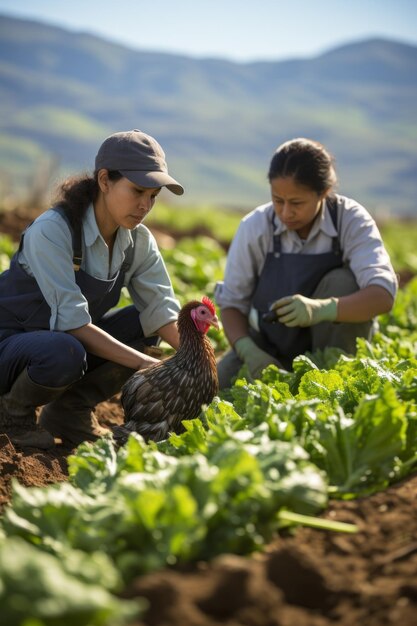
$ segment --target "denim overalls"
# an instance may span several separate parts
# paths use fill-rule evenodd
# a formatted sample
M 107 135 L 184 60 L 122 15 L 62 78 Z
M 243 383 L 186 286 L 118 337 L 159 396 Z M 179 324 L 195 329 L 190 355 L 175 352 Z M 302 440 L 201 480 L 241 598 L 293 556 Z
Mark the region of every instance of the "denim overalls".
M 63 344 L 79 343 L 74 337 L 67 333 L 49 330 L 50 309 L 34 277 L 29 276 L 18 263 L 18 256 L 24 245 L 24 232 L 18 250 L 11 260 L 10 268 L 0 275 L 0 394 L 8 389 L 24 367 L 32 364 L 32 368 L 38 366 L 37 372 L 31 371 L 32 378 L 40 384 L 47 384 L 42 378 L 49 367 L 57 367 L 58 361 L 66 372 L 71 371 L 71 363 L 61 363 L 59 359 Z M 82 254 L 81 237 L 81 224 L 74 228 L 64 208 L 59 205 L 50 209 L 59 212 L 69 225 L 72 233 L 74 274 L 75 280 L 87 301 L 92 322 L 104 328 L 103 317 L 119 300 L 125 273 L 131 263 L 133 256 L 133 244 L 127 251 L 125 260 L 119 272 L 112 278 L 108 280 L 99 279 L 91 276 L 81 269 Z M 120 340 L 126 342 L 139 336 L 141 332 L 139 314 L 132 305 L 119 312 L 120 322 L 111 324 L 112 330 L 105 328 L 105 330 Z M 135 326 L 131 329 L 126 328 L 126 323 Z M 86 366 L 84 350 L 84 370 Z

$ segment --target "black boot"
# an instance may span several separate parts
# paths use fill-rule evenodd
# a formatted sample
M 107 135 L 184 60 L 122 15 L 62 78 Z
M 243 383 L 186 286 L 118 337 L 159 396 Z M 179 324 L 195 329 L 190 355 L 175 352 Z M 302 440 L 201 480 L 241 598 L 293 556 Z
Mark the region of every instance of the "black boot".
M 55 445 L 53 436 L 36 423 L 36 407 L 43 405 L 63 393 L 66 387 L 58 388 L 46 387 L 38 384 L 30 379 L 26 367 L 17 378 L 9 392 L 0 397 L 0 429 L 7 431 L 12 431 L 10 438 L 12 442 L 20 447 L 35 447 L 47 450 Z
M 61 439 L 67 445 L 77 446 L 84 441 L 94 441 L 111 431 L 104 427 L 100 426 L 93 410 L 97 404 L 108 399 L 120 391 L 122 386 L 135 371 L 135 370 L 111 362 L 107 362 L 92 371 L 85 374 L 83 378 L 72 385 L 59 397 L 44 407 L 41 413 L 39 423 L 45 429 L 55 437 Z

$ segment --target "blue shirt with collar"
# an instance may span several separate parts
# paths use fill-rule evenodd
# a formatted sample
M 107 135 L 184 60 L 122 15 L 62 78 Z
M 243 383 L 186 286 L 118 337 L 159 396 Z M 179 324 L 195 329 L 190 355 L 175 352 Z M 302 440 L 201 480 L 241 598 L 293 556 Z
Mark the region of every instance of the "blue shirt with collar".
M 112 255 L 99 230 L 95 217 L 94 208 L 90 205 L 83 219 L 82 230 L 82 253 L 83 259 L 81 268 L 93 277 L 106 280 L 116 275 L 124 260 L 126 251 L 133 242 L 134 250 L 132 263 L 125 275 L 124 285 L 139 313 L 145 336 L 153 335 L 161 326 L 177 319 L 179 309 L 165 265 L 155 240 L 149 230 L 142 224 L 131 231 L 122 227 L 118 229 Z M 51 310 L 50 329 L 62 331 L 72 330 L 92 322 L 88 309 L 88 304 L 74 278 L 72 237 L 70 229 L 66 221 L 58 212 L 49 210 L 36 219 L 25 233 L 23 250 L 19 254 L 18 263 L 31 276 L 35 278 L 42 293 Z

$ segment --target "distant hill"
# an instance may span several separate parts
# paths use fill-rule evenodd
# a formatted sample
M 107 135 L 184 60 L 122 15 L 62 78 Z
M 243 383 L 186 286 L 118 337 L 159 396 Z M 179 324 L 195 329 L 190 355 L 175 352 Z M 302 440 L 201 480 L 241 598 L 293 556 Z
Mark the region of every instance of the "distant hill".
M 373 212 L 390 210 L 394 213 L 414 214 L 417 195 L 417 47 L 392 41 L 376 39 L 344 45 L 314 58 L 271 62 L 235 63 L 224 60 L 200 59 L 130 49 L 88 34 L 78 34 L 40 23 L 0 16 L 0 186 L 18 189 L 33 175 L 40 177 L 51 159 L 60 164 L 60 174 L 91 168 L 97 147 L 107 135 L 118 130 L 139 128 L 155 136 L 165 148 L 170 170 L 187 188 L 181 203 L 219 203 L 247 208 L 268 200 L 267 169 L 272 152 L 282 141 L 298 136 L 307 136 L 323 142 L 335 154 L 340 182 L 338 190 L 359 200 Z

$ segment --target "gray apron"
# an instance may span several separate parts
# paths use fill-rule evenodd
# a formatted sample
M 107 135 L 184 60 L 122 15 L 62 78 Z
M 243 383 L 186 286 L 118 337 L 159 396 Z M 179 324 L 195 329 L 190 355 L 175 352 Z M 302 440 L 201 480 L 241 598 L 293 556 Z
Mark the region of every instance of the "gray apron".
M 22 268 L 18 262 L 18 256 L 24 245 L 24 232 L 20 241 L 19 248 L 11 260 L 10 268 L 0 275 L 0 341 L 16 333 L 40 330 L 49 330 L 51 311 L 34 277 L 29 276 Z M 68 214 L 63 207 L 57 206 L 50 209 L 59 212 L 69 225 L 72 233 L 73 249 L 74 279 L 88 303 L 88 310 L 94 324 L 103 317 L 103 315 L 118 303 L 124 280 L 125 273 L 131 263 L 133 252 L 133 246 L 128 248 L 125 259 L 119 272 L 112 279 L 104 280 L 93 277 L 81 269 L 82 253 L 82 247 L 81 224 L 73 224 Z
M 269 311 L 271 303 L 283 297 L 298 294 L 311 297 L 320 281 L 325 274 L 343 264 L 338 236 L 333 238 L 331 251 L 326 253 L 312 254 L 282 253 L 280 235 L 273 235 L 273 251 L 267 254 L 253 298 L 253 307 L 257 310 L 259 333 L 251 333 L 257 344 L 289 369 L 295 357 L 311 349 L 311 332 L 309 328 L 296 327 L 291 329 L 279 322 L 266 322 L 262 316 Z M 337 199 L 327 199 L 327 204 L 334 225 L 337 231 Z M 274 218 L 271 225 L 274 230 Z

